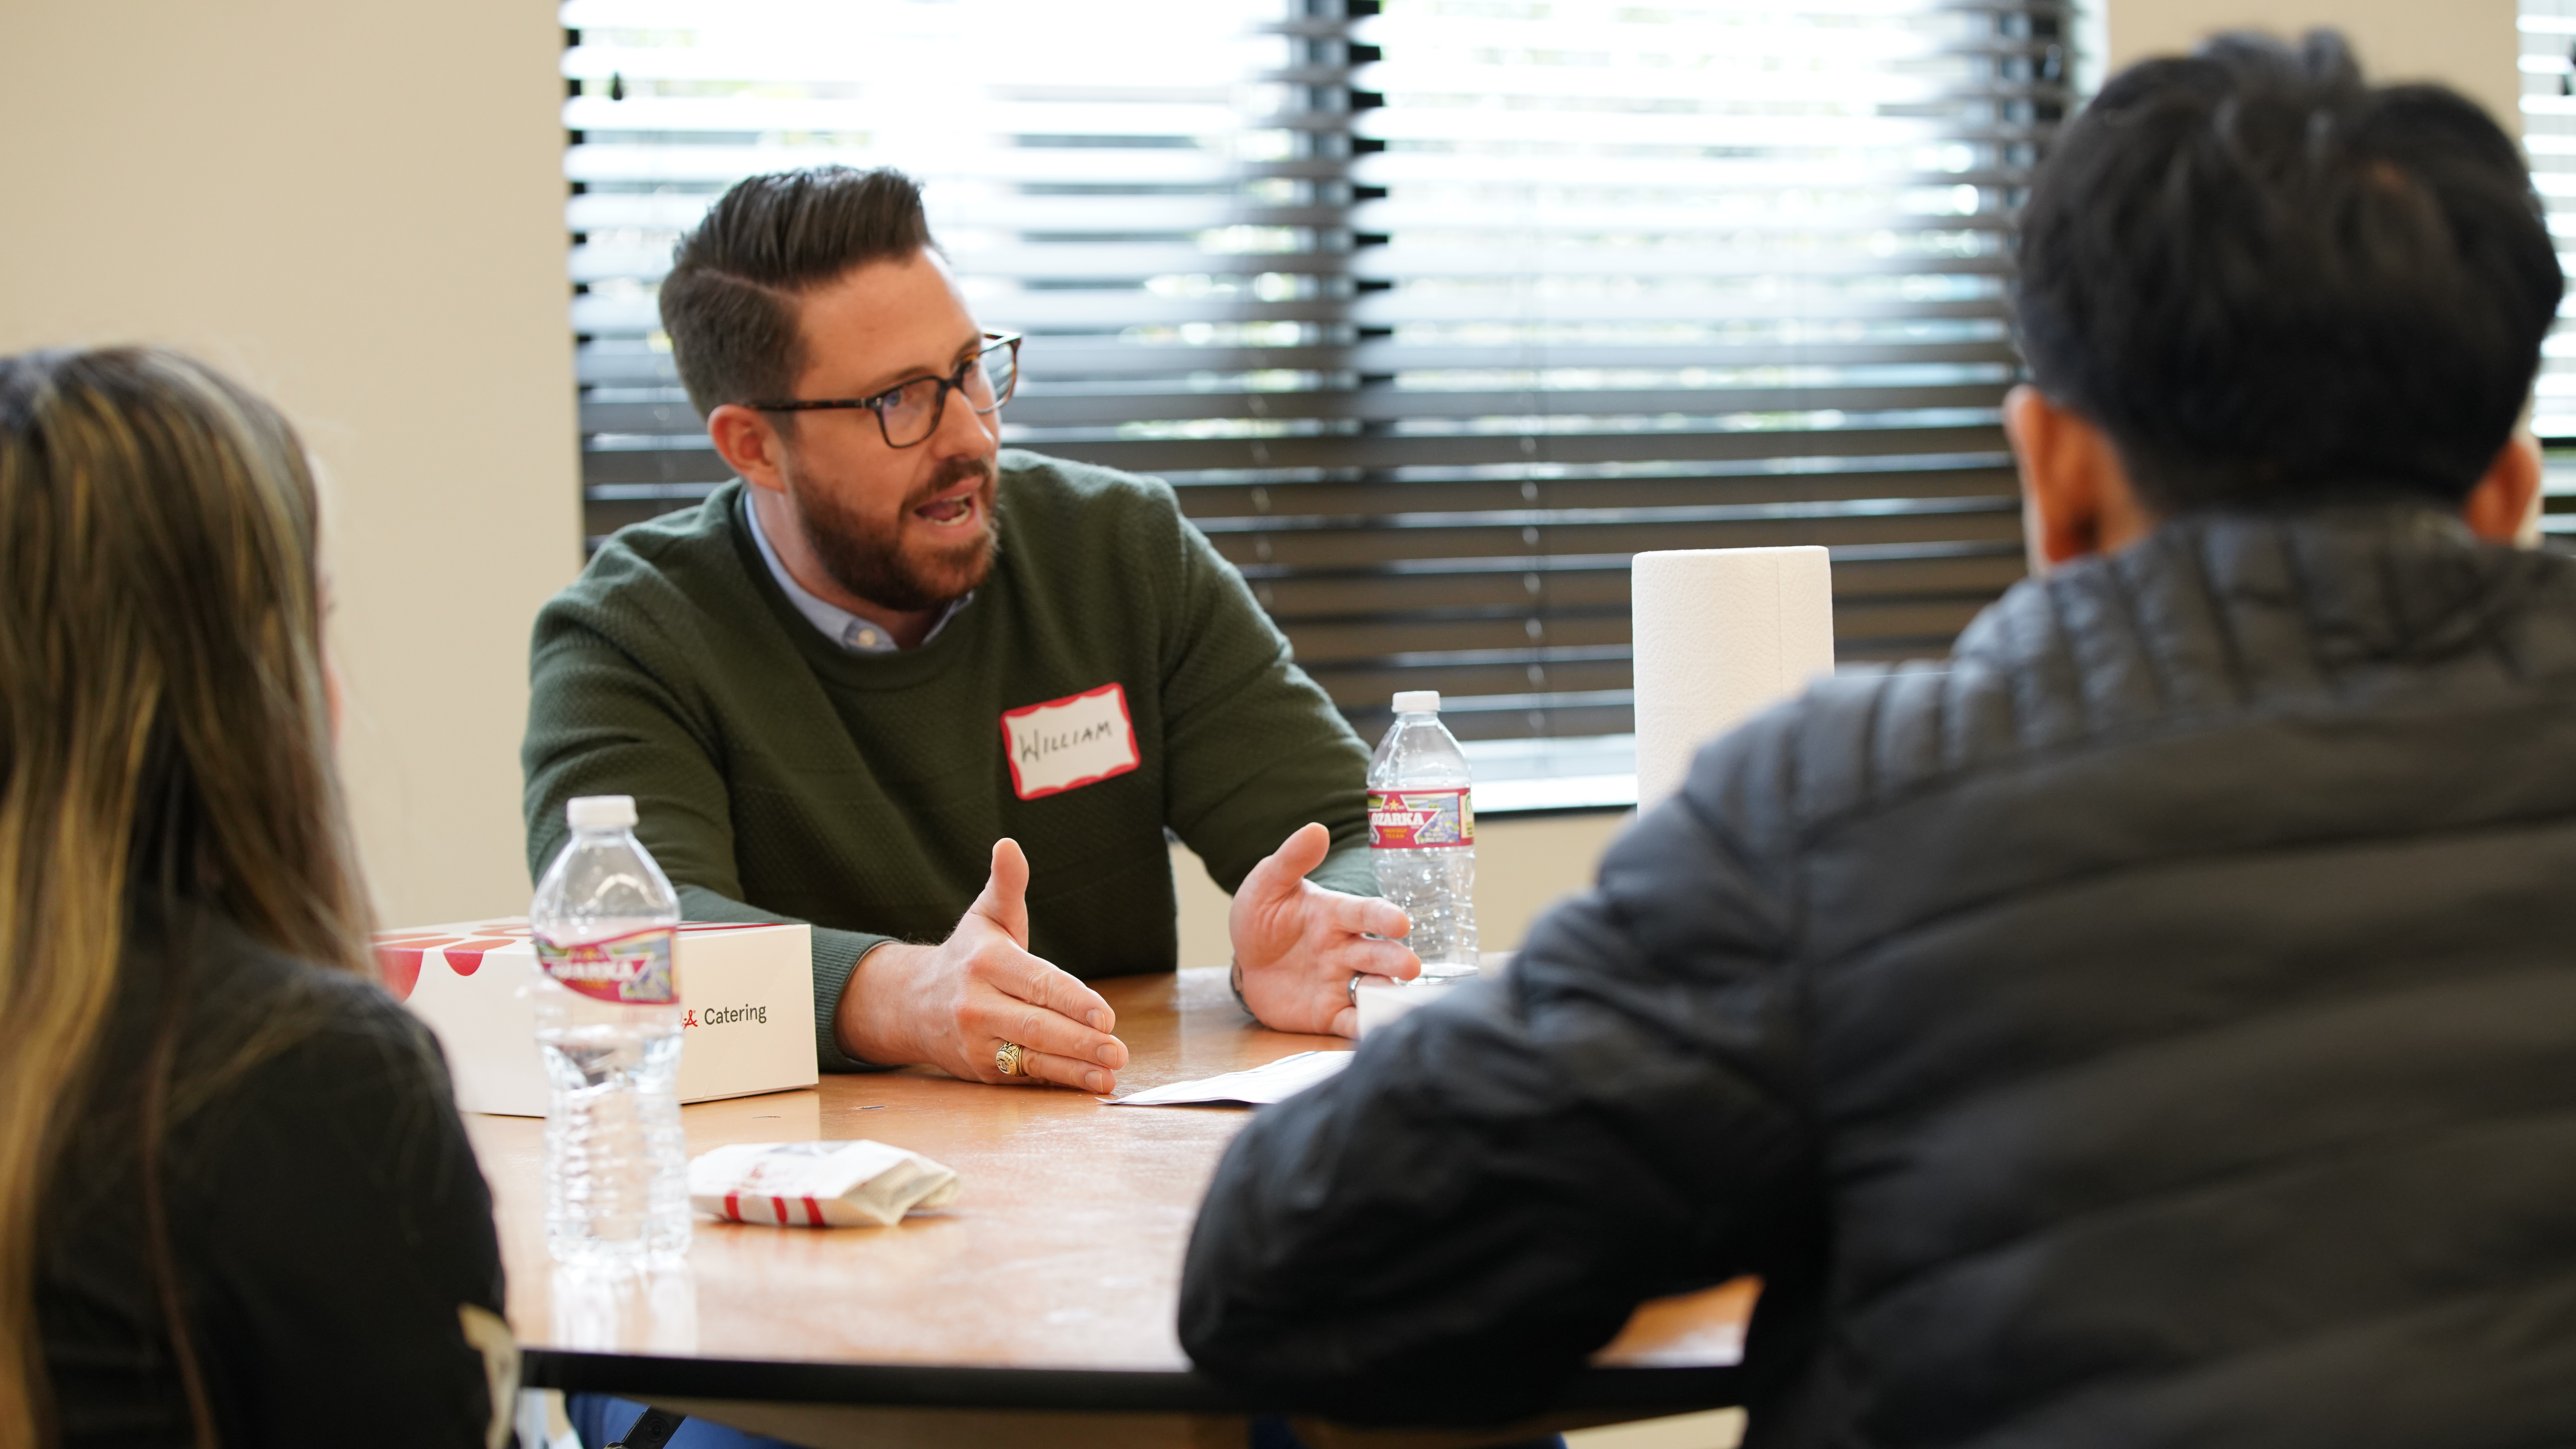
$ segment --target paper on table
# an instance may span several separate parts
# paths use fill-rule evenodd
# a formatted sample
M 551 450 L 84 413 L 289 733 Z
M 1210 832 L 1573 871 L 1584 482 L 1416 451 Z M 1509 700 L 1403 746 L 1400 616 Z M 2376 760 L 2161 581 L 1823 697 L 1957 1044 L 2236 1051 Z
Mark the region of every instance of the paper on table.
M 1173 1105 L 1225 1102 L 1258 1105 L 1274 1104 L 1332 1076 L 1348 1065 L 1354 1053 L 1342 1050 L 1300 1052 L 1256 1068 L 1199 1080 L 1168 1084 L 1106 1101 L 1111 1105 Z

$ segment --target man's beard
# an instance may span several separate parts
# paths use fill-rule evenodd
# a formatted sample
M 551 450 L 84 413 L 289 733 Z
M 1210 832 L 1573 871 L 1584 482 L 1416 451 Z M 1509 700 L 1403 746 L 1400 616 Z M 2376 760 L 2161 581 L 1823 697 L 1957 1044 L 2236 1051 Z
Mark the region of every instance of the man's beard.
M 988 576 L 998 547 L 1000 523 L 996 509 L 997 473 L 990 460 L 962 456 L 945 463 L 930 481 L 901 503 L 891 529 L 884 532 L 822 490 L 791 489 L 801 533 L 818 562 L 835 583 L 858 598 L 897 612 L 920 612 L 942 606 L 978 588 Z M 905 549 L 905 534 L 915 511 L 964 479 L 981 477 L 975 496 L 985 525 L 970 543 L 917 556 Z

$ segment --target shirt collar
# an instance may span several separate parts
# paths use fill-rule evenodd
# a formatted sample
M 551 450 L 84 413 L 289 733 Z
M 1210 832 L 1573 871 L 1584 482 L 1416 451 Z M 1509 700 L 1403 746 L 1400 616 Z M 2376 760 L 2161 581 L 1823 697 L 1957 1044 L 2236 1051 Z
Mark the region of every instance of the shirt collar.
M 814 595 L 794 579 L 773 547 L 751 502 L 747 483 L 740 501 L 744 519 L 764 563 L 794 609 L 836 646 L 851 654 L 893 654 L 900 650 L 885 628 Z M 971 590 L 943 607 L 923 638 L 924 645 L 936 637 L 951 619 L 975 597 Z

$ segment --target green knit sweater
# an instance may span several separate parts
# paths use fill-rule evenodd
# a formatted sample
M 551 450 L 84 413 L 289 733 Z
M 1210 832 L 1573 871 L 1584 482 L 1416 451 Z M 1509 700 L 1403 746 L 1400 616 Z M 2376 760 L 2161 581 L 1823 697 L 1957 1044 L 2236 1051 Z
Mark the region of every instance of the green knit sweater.
M 857 958 L 884 940 L 940 941 L 985 884 L 993 841 L 1013 836 L 1029 856 L 1031 950 L 1081 977 L 1174 969 L 1176 905 L 1164 830 L 1176 832 L 1229 891 L 1295 828 L 1314 819 L 1332 828 L 1335 850 L 1313 879 L 1339 890 L 1375 894 L 1366 855 L 1365 748 L 1292 656 L 1237 574 L 1181 516 L 1170 488 L 1155 481 L 1006 449 L 996 508 L 1002 543 L 991 577 L 928 643 L 901 654 L 849 655 L 793 610 L 742 524 L 739 481 L 720 488 L 699 508 L 622 530 L 537 617 L 532 650 L 532 698 L 523 754 L 530 871 L 539 873 L 565 842 L 564 802 L 578 795 L 622 793 L 637 799 L 640 837 L 679 888 L 689 919 L 811 922 L 818 1049 L 826 1069 L 860 1069 L 833 1042 L 833 1014 Z M 1137 763 L 1127 771 L 1046 794 L 1014 781 L 1003 714 L 1113 685 L 1122 689 Z M 1018 721 L 1023 752 L 1072 737 Z M 1099 721 L 1097 701 L 1062 719 Z

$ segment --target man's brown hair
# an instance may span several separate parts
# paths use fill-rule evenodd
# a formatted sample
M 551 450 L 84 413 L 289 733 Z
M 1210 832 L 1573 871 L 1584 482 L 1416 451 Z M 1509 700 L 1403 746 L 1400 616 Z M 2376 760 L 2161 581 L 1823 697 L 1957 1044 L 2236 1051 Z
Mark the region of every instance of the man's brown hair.
M 905 259 L 933 246 L 916 181 L 892 167 L 868 170 L 832 165 L 749 177 L 733 186 L 675 247 L 673 267 L 660 287 L 659 310 L 691 402 L 702 416 L 721 404 L 789 398 L 805 361 L 796 303 L 798 296 L 869 262 Z

